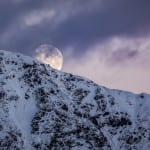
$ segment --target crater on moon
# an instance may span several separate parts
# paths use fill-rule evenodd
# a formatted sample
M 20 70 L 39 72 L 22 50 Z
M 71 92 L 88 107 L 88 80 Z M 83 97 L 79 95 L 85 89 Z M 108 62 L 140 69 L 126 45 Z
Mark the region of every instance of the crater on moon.
M 35 54 L 36 59 L 44 63 L 48 64 L 55 69 L 60 70 L 61 70 L 63 63 L 63 56 L 60 50 L 52 45 L 48 44 L 42 44 L 44 45 L 40 45 L 37 49 L 36 47 Z

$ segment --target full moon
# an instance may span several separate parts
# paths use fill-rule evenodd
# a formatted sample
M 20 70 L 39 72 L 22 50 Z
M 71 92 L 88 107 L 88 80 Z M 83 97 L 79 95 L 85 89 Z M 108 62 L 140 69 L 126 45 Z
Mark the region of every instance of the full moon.
M 48 64 L 53 68 L 59 70 L 61 70 L 63 63 L 63 56 L 60 50 L 52 45 L 46 44 L 42 44 L 44 45 L 40 45 L 37 49 L 36 47 L 35 54 L 36 59 L 46 64 Z

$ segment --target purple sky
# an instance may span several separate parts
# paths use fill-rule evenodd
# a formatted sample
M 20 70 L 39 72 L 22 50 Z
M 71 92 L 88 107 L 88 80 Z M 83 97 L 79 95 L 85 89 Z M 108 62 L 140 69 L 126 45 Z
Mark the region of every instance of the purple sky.
M 99 84 L 112 88 L 117 88 L 137 92 L 150 92 L 150 38 L 150 0 L 71 0 L 38 0 L 34 1 L 28 0 L 4 0 L 0 2 L 0 49 L 23 53 L 27 55 L 33 56 L 35 49 L 41 44 L 52 44 L 59 48 L 64 53 L 64 62 L 63 71 L 65 71 L 84 76 L 93 80 Z

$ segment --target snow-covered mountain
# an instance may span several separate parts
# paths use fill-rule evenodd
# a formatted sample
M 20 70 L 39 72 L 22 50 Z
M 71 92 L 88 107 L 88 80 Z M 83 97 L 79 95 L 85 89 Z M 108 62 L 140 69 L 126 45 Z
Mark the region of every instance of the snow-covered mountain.
M 0 51 L 0 150 L 82 150 L 129 150 L 150 150 L 150 95 L 146 94 L 135 94 L 118 90 L 109 89 L 98 85 L 88 79 L 70 74 L 61 72 L 53 69 L 47 65 L 41 63 L 29 57 L 1 50 Z

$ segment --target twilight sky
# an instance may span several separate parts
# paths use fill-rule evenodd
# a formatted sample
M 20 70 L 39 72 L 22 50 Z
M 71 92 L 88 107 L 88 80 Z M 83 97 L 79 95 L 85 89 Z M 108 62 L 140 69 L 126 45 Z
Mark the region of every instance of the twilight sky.
M 150 0 L 35 0 L 37 1 L 29 0 L 0 0 L 0 49 L 23 53 L 30 56 L 34 56 L 35 49 L 41 44 L 52 44 L 61 50 L 64 56 L 64 62 L 63 71 L 69 72 L 90 78 L 97 83 L 111 88 L 127 90 L 137 93 L 142 92 L 146 92 L 150 93 Z

